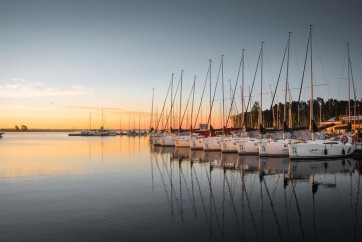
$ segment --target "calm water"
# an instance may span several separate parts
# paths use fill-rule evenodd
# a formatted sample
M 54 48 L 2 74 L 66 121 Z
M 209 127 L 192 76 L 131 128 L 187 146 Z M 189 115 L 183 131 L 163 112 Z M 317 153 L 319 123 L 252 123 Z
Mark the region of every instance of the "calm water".
M 145 138 L 111 137 L 68 137 L 66 133 L 6 133 L 0 143 L 0 241 L 211 241 L 362 241 L 362 213 L 360 179 L 361 163 L 351 158 L 342 160 L 293 162 L 283 158 L 263 159 L 254 156 L 222 155 L 218 152 L 205 153 L 186 149 L 164 148 L 151 148 Z

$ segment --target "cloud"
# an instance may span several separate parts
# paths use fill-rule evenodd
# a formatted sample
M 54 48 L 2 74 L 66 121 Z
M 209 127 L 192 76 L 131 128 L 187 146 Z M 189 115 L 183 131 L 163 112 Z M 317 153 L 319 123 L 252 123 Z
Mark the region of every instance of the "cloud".
M 82 95 L 87 94 L 93 91 L 93 90 L 83 86 L 79 85 L 72 85 L 68 88 L 63 88 L 47 86 L 46 84 L 36 81 L 32 81 L 21 79 L 15 78 L 11 80 L 11 83 L 0 86 L 0 97 L 7 98 L 17 98 L 32 97 L 55 96 L 67 96 Z

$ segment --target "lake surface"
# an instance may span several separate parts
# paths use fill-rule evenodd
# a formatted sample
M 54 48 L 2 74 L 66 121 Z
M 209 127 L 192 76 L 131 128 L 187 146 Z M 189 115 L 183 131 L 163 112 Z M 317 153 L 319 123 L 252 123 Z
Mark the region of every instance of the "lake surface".
M 68 137 L 66 133 L 6 133 L 0 142 L 0 241 L 362 241 L 361 172 L 362 162 L 350 158 L 324 161 L 292 162 L 285 158 L 261 159 L 255 156 L 241 156 L 216 152 L 192 151 L 185 149 L 150 147 L 147 137 Z

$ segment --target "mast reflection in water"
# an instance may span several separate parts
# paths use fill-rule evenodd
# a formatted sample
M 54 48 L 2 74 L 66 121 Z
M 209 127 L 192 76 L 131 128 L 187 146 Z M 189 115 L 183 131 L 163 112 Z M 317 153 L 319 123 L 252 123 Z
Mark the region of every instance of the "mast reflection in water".
M 0 151 L 2 158 L 0 164 L 0 214 L 1 218 L 0 241 L 44 241 L 48 240 L 69 241 L 258 241 L 362 241 L 362 235 L 360 230 L 362 217 L 360 183 L 361 162 L 351 158 L 336 160 L 290 162 L 288 158 L 263 158 L 216 152 L 205 152 L 186 148 L 158 147 L 149 146 L 147 137 L 68 137 L 66 133 L 8 133 L 6 139 L 0 139 Z
M 172 148 L 165 152 L 161 151 L 153 157 L 156 161 L 166 155 L 170 158 L 165 166 L 172 168 L 172 176 L 164 186 L 164 194 L 174 194 L 174 196 L 166 196 L 168 204 L 177 203 L 177 213 L 171 213 L 171 221 L 179 220 L 181 228 L 194 236 L 190 240 L 261 241 L 308 241 L 312 240 L 329 241 L 358 241 L 361 237 L 358 222 L 361 216 L 359 201 L 360 191 L 360 176 L 359 171 L 361 163 L 351 158 L 315 161 L 300 161 L 292 162 L 287 158 L 260 158 L 256 156 L 240 156 L 236 154 L 213 152 L 191 151 L 187 149 Z M 181 183 L 177 187 L 171 184 L 177 180 Z M 162 171 L 159 176 L 163 176 Z

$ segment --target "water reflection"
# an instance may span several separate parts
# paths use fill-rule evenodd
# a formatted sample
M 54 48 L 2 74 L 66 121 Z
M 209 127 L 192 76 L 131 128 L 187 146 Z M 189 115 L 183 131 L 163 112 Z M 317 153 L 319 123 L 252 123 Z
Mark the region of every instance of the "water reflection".
M 71 138 L 67 136 L 48 134 L 33 136 L 10 135 L 0 145 L 2 157 L 0 164 L 0 197 L 2 224 L 0 228 L 0 241 L 19 241 L 26 240 L 43 241 L 49 238 L 83 241 L 97 240 L 148 241 L 290 241 L 361 241 L 360 223 L 362 214 L 360 207 L 360 180 L 361 163 L 351 158 L 335 160 L 291 162 L 284 158 L 260 158 L 256 156 L 243 156 L 170 147 L 149 146 L 146 138 L 115 137 L 100 139 Z M 39 234 L 39 227 L 45 232 Z
M 362 216 L 359 209 L 360 183 L 360 163 L 353 159 L 313 161 L 302 161 L 290 162 L 288 158 L 260 158 L 256 156 L 241 156 L 231 153 L 192 151 L 185 149 L 170 148 L 167 152 L 171 158 L 166 166 L 174 170 L 165 176 L 169 178 L 164 185 L 165 194 L 170 194 L 167 200 L 170 205 L 174 204 L 178 213 L 171 212 L 171 217 L 178 217 L 182 223 L 198 224 L 198 228 L 207 228 L 208 236 L 202 238 L 213 241 L 226 240 L 257 241 L 276 240 L 285 241 L 332 240 L 336 239 L 355 240 L 361 236 L 358 227 L 358 219 Z M 350 222 L 340 226 L 340 219 Z M 336 221 L 330 225 L 331 217 L 335 217 Z M 334 190 L 338 187 L 342 190 Z M 350 211 L 349 214 L 342 211 Z

